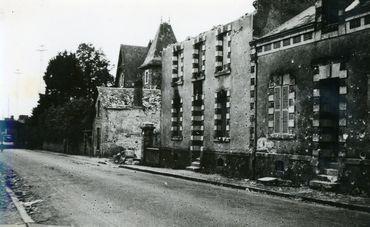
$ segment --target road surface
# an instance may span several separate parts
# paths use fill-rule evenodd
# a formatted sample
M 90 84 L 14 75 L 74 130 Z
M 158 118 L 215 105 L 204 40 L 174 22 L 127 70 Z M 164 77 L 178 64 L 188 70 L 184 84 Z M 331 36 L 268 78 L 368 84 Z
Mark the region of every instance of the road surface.
M 99 164 L 97 158 L 91 158 L 25 150 L 7 150 L 0 154 L 0 161 L 15 171 L 25 185 L 29 185 L 32 193 L 42 201 L 32 217 L 39 223 L 48 224 L 87 226 L 244 226 L 248 225 L 253 226 L 370 226 L 370 214 L 325 206 L 300 202 L 287 199 L 210 185 L 118 168 L 113 165 Z

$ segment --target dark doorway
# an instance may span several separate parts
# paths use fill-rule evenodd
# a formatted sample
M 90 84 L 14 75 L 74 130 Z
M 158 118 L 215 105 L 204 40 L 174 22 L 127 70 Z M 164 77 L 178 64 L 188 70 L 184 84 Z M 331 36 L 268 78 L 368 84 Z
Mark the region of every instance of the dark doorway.
M 203 140 L 199 138 L 205 135 L 204 134 L 202 127 L 203 127 L 203 123 L 202 116 L 204 116 L 204 109 L 202 106 L 204 105 L 203 94 L 203 82 L 204 81 L 200 80 L 198 81 L 194 81 L 193 84 L 193 91 L 192 112 L 193 119 L 192 122 L 192 134 L 193 138 L 191 142 L 191 146 L 193 147 L 192 152 L 192 161 L 195 161 L 200 158 L 201 154 L 201 149 L 203 146 Z
M 331 162 L 336 160 L 338 153 L 338 147 L 339 125 L 339 79 L 327 79 L 320 81 L 319 85 L 320 93 L 320 110 L 319 114 L 320 128 L 320 136 L 321 136 L 319 145 L 320 151 L 320 157 L 323 161 L 327 161 Z

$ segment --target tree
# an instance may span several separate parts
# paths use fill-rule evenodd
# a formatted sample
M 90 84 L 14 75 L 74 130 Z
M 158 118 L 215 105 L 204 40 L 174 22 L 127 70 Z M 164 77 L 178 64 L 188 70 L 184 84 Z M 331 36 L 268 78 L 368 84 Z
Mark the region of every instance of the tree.
M 72 98 L 76 98 L 84 96 L 84 80 L 82 70 L 79 61 L 74 53 L 69 53 L 65 51 L 62 53 L 60 53 L 55 57 L 50 60 L 45 73 L 44 79 L 46 86 L 45 96 L 47 96 L 52 99 L 53 104 L 58 105 L 64 103 Z
M 29 132 L 31 132 L 30 143 L 37 147 L 45 141 L 61 143 L 63 141 L 67 141 L 69 145 L 77 147 L 82 138 L 84 129 L 91 129 L 93 118 L 95 114 L 94 104 L 97 97 L 97 86 L 110 86 L 113 82 L 113 78 L 109 72 L 109 62 L 101 50 L 97 50 L 90 44 L 80 44 L 75 54 L 66 51 L 58 53 L 55 57 L 50 60 L 45 73 L 44 78 L 46 85 L 46 90 L 45 95 L 41 95 L 37 105 L 33 110 L 32 115 L 28 123 Z
M 97 50 L 90 44 L 86 44 L 84 43 L 79 45 L 76 53 L 77 59 L 78 57 L 79 64 L 82 70 L 84 80 L 86 96 L 94 100 L 96 99 L 97 95 L 97 86 L 111 86 L 114 80 L 113 79 L 109 72 L 109 62 L 106 58 L 105 54 L 101 50 Z

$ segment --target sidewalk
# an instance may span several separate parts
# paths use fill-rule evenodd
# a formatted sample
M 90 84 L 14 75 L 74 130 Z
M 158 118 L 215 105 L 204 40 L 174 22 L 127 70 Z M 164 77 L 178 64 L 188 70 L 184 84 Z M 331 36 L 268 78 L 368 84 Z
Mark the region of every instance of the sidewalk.
M 216 174 L 208 174 L 198 173 L 186 170 L 180 170 L 161 168 L 133 165 L 120 165 L 119 167 L 127 169 L 155 174 L 188 180 L 205 183 L 231 188 L 256 192 L 288 198 L 294 199 L 298 199 L 302 201 L 311 202 L 359 211 L 370 212 L 370 198 L 357 197 L 329 192 L 319 191 L 306 187 L 292 187 L 270 186 L 263 185 L 251 180 L 232 179 Z

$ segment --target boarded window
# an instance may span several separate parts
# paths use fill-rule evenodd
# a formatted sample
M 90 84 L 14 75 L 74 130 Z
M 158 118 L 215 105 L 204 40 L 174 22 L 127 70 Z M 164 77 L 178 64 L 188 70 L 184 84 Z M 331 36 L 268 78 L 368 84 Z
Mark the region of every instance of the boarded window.
M 289 117 L 294 118 L 289 113 L 289 107 L 293 105 L 293 100 L 289 97 L 290 89 L 290 84 L 289 86 L 290 78 L 288 81 L 284 81 L 288 83 L 283 85 L 283 79 L 280 75 L 277 79 L 276 77 L 276 82 L 273 89 L 273 102 L 271 102 L 274 111 L 273 112 L 274 129 L 274 133 L 289 133 Z
M 282 89 L 282 133 L 288 133 L 288 126 L 289 108 L 289 85 L 284 85 Z

